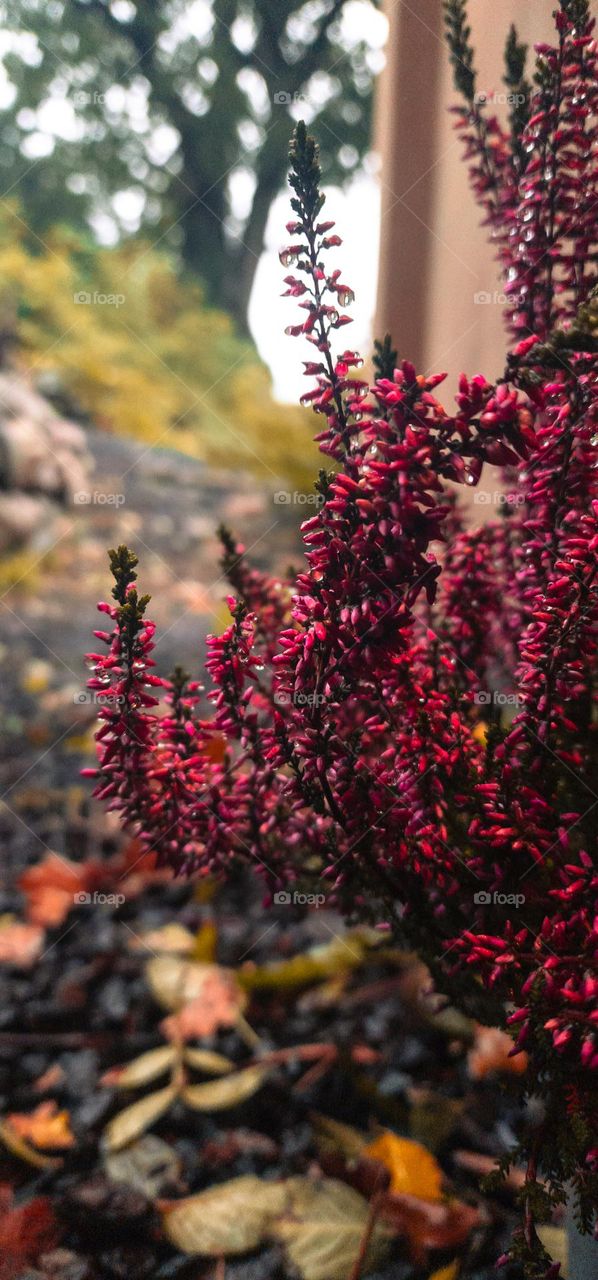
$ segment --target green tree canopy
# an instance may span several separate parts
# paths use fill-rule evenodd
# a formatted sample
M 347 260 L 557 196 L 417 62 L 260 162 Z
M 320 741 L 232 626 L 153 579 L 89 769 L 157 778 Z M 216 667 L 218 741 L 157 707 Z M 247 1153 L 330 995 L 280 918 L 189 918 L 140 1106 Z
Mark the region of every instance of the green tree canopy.
M 329 180 L 338 183 L 354 171 L 369 143 L 371 87 L 376 65 L 376 47 L 370 40 L 376 0 L 5 0 L 3 18 L 9 34 L 3 64 L 14 91 L 12 102 L 0 113 L 0 178 L 3 190 L 17 193 L 31 227 L 40 234 L 60 220 L 80 227 L 87 222 L 101 237 L 122 235 L 138 229 L 180 253 L 186 266 L 204 279 L 210 299 L 229 309 L 243 327 L 270 206 L 284 182 L 291 117 L 300 115 L 317 124 Z

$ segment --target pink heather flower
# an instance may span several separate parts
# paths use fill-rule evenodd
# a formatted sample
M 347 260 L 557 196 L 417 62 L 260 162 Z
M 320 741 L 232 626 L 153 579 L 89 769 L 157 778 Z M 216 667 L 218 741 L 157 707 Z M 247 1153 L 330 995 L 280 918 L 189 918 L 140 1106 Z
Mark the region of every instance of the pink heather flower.
M 512 348 L 499 382 L 462 375 L 454 406 L 447 410 L 434 394 L 444 375 L 422 375 L 386 341 L 377 345 L 373 385 L 359 376 L 360 356 L 339 341 L 353 293 L 327 255 L 341 245 L 332 222 L 323 220 L 317 147 L 300 124 L 291 149 L 292 243 L 281 251 L 288 296 L 299 301 L 301 320 L 287 331 L 315 348 L 304 369 L 312 384 L 303 398 L 320 418 L 319 447 L 335 468 L 319 472 L 319 506 L 302 527 L 305 561 L 293 583 L 279 583 L 253 569 L 231 535 L 222 530 L 232 623 L 208 642 L 209 716 L 199 686 L 178 672 L 169 682 L 153 674 L 153 629 L 134 585 L 136 559 L 124 547 L 112 553 L 116 604 L 101 605 L 113 628 L 95 633 L 107 654 L 94 654 L 91 686 L 107 695 L 99 718 L 97 792 L 159 857 L 179 869 L 228 873 L 240 862 L 255 864 L 270 891 L 290 881 L 324 882 L 329 901 L 387 926 L 423 954 L 443 988 L 476 1017 L 506 1025 L 528 1055 L 530 1088 L 547 1091 L 552 1118 L 564 1113 L 562 1080 L 574 1085 L 564 1123 L 575 1116 L 575 1157 L 554 1172 L 555 1183 L 576 1180 L 585 1206 L 596 1189 L 591 1077 L 598 1066 L 596 715 L 598 615 L 598 395 L 596 273 L 596 53 L 592 25 L 583 0 L 561 0 L 556 45 L 541 49 L 536 87 L 524 89 L 521 48 L 512 34 L 508 48 L 508 84 L 520 83 L 525 102 L 507 132 L 477 99 L 462 0 L 449 0 L 449 37 L 466 106 L 457 121 L 466 143 L 474 188 L 490 225 L 507 281 Z M 502 467 L 508 492 L 495 517 L 480 529 L 463 529 L 453 487 L 478 485 L 487 464 Z M 518 1257 L 531 1266 L 535 1245 L 528 1225 Z

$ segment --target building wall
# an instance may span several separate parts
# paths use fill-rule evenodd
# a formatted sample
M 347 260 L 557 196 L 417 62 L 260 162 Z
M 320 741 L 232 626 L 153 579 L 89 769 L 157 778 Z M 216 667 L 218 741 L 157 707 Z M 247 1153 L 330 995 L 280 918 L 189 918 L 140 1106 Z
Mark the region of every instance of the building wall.
M 490 377 L 499 372 L 505 360 L 501 302 L 475 303 L 476 292 L 500 293 L 499 272 L 468 185 L 467 172 L 448 108 L 456 99 L 443 37 L 442 0 L 386 0 L 389 31 L 387 67 L 380 79 L 376 112 L 375 143 L 381 159 L 382 215 L 380 265 L 376 335 L 390 331 L 401 354 L 414 360 L 422 371 L 448 370 L 452 387 L 460 371 L 483 372 Z M 553 29 L 550 0 L 470 0 L 469 11 L 479 75 L 478 87 L 488 92 L 505 91 L 501 81 L 504 43 L 511 23 L 515 22 L 520 36 L 532 46 L 534 41 L 552 39 Z

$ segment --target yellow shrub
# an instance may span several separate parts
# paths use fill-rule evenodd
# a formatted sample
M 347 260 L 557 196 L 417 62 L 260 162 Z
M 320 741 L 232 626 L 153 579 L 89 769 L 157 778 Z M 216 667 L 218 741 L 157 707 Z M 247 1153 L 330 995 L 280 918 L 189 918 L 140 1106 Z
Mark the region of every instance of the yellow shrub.
M 132 240 L 116 248 L 96 248 L 65 228 L 57 228 L 41 242 L 28 231 L 12 201 L 0 204 L 0 328 L 15 328 L 19 362 L 36 377 L 46 371 L 55 375 L 68 403 L 97 426 L 154 444 L 181 449 L 212 463 L 250 469 L 266 483 L 283 477 L 303 489 L 310 489 L 318 467 L 318 454 L 310 439 L 314 425 L 306 411 L 273 402 L 268 370 L 260 363 L 251 344 L 236 337 L 229 317 L 205 305 L 198 284 L 181 281 L 169 259 L 140 241 Z

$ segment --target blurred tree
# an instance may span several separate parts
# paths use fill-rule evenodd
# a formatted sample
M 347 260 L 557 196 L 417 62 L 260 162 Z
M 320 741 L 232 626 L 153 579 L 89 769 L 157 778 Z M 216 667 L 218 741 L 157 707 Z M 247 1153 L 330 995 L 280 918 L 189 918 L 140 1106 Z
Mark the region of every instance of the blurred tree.
M 371 25 L 379 0 L 8 0 L 1 6 L 6 28 L 4 67 L 15 92 L 11 104 L 0 113 L 0 171 L 5 189 L 17 190 L 31 228 L 40 233 L 60 219 L 80 227 L 86 220 L 103 239 L 139 229 L 180 250 L 184 263 L 205 281 L 209 299 L 230 311 L 243 329 L 270 206 L 284 182 L 291 117 L 302 115 L 317 126 L 331 183 L 342 181 L 354 171 L 369 144 L 371 87 L 378 60 Z

